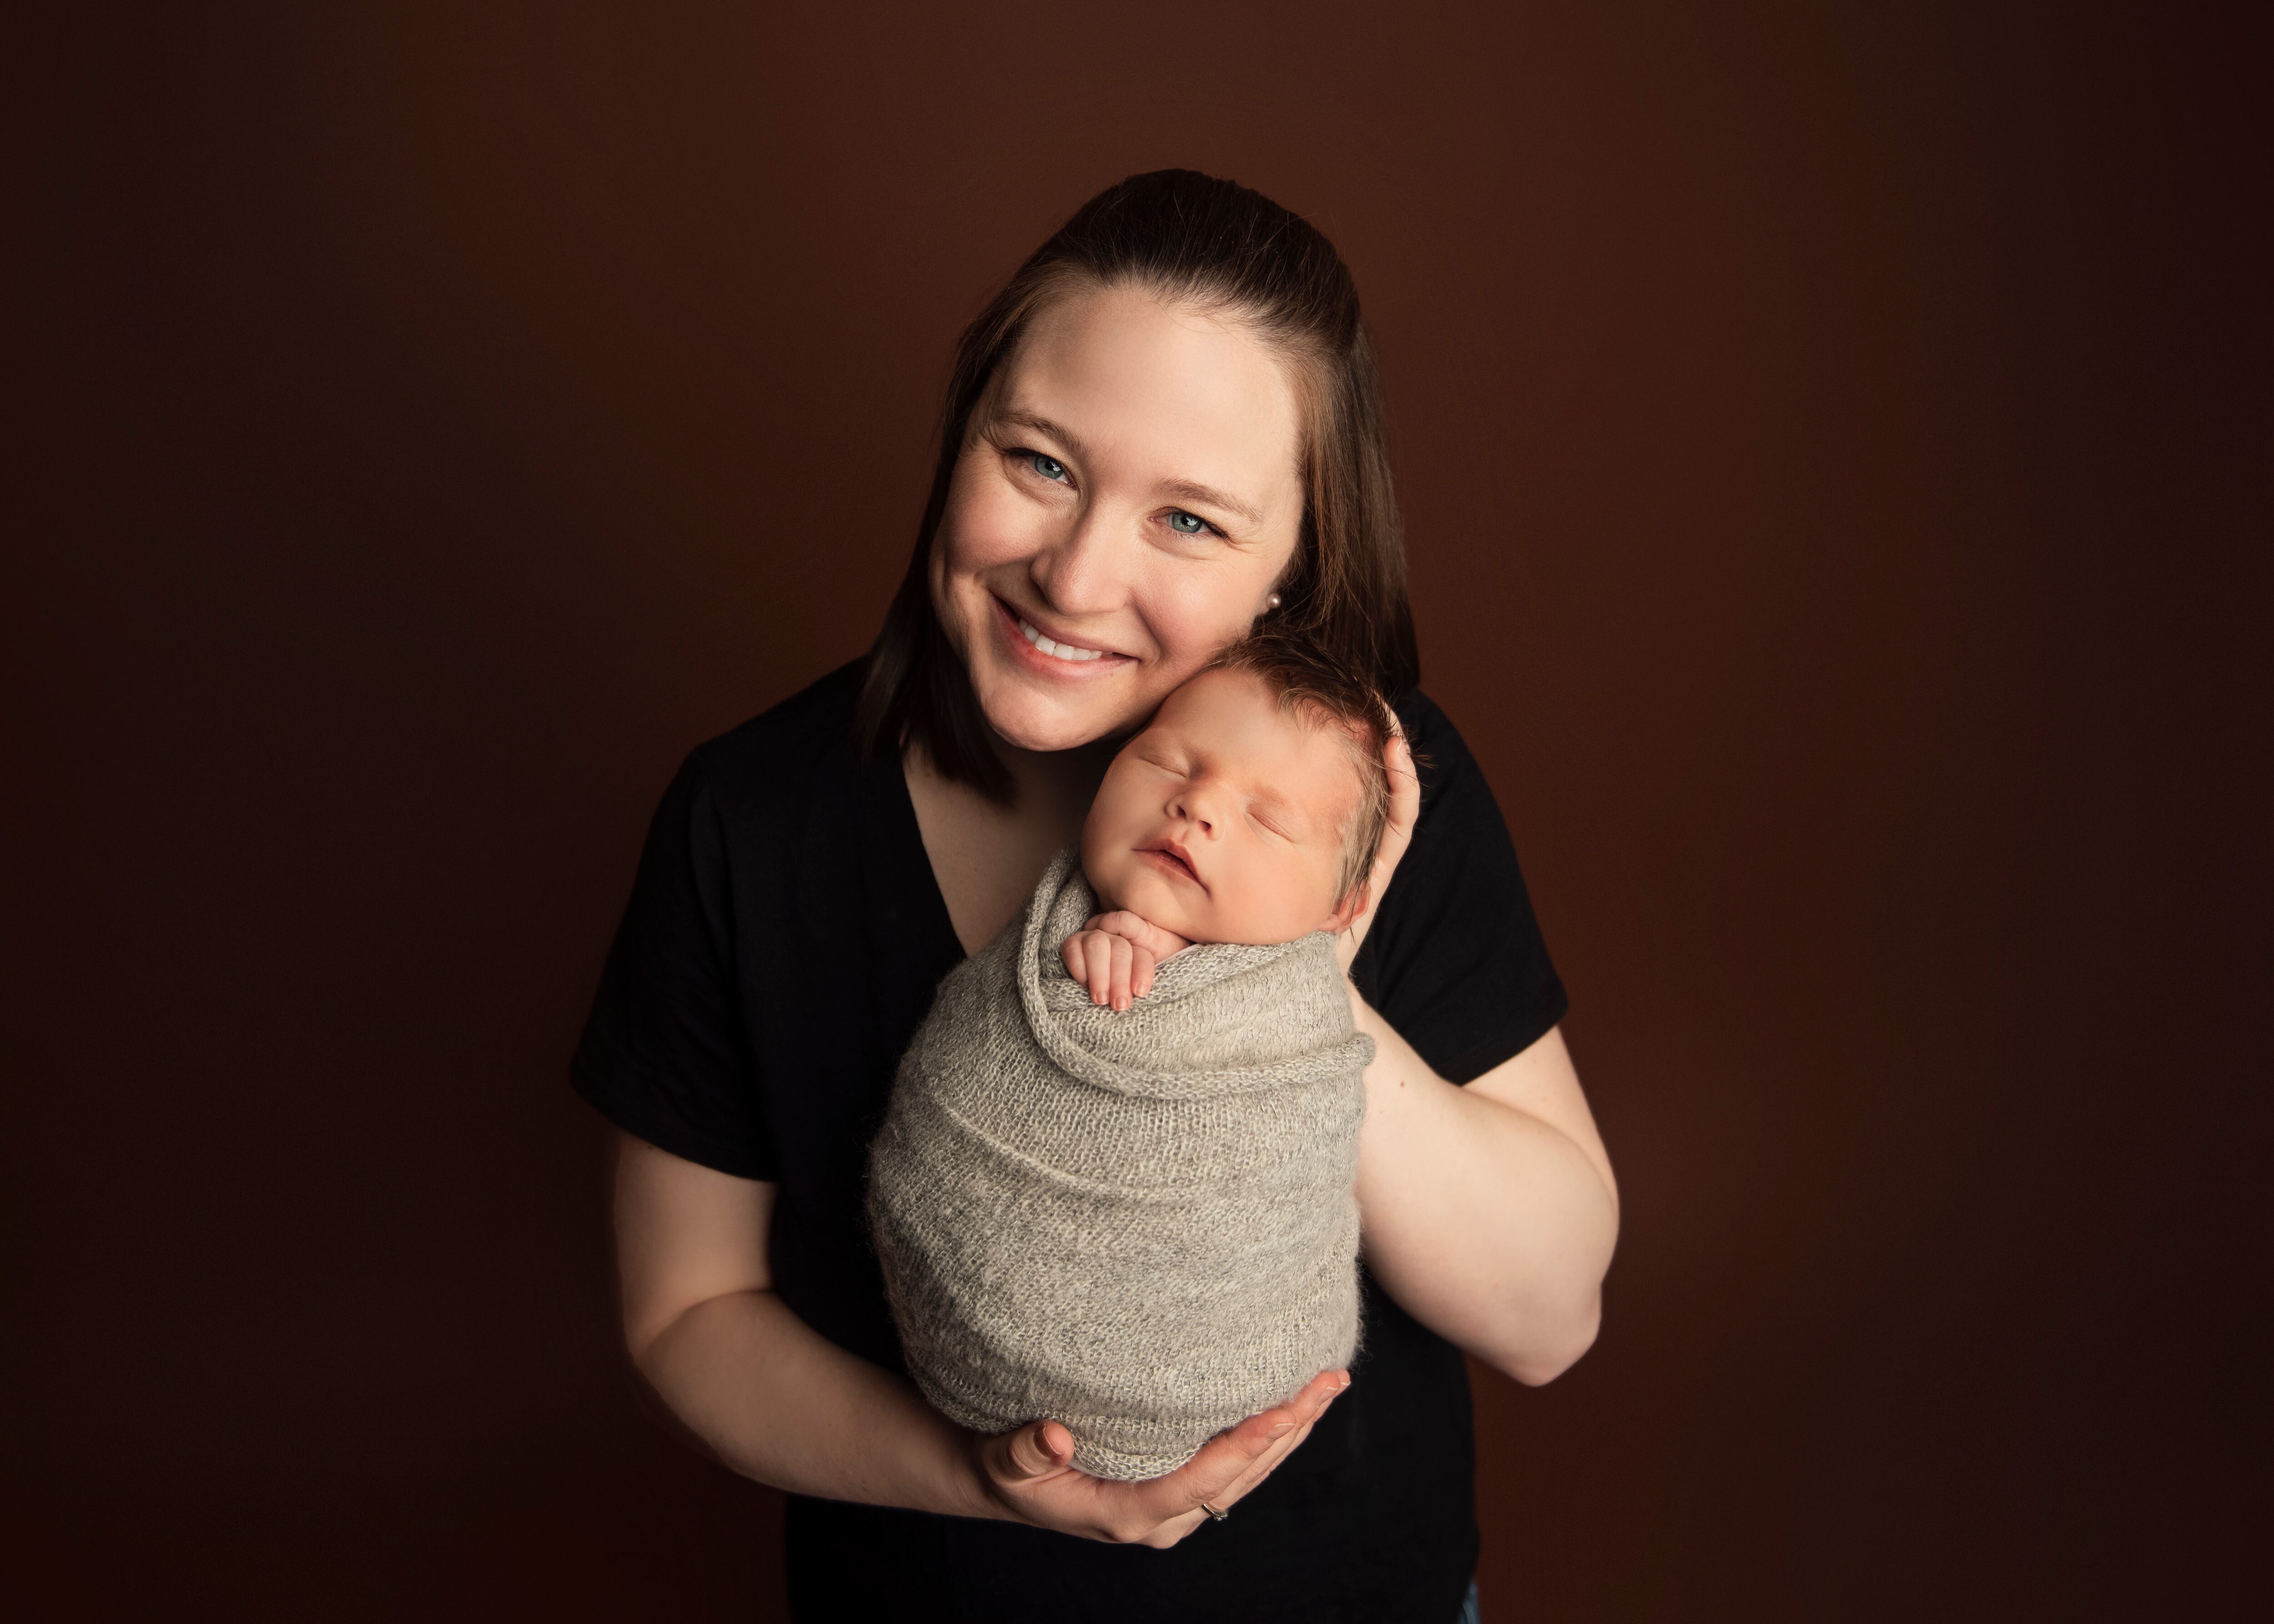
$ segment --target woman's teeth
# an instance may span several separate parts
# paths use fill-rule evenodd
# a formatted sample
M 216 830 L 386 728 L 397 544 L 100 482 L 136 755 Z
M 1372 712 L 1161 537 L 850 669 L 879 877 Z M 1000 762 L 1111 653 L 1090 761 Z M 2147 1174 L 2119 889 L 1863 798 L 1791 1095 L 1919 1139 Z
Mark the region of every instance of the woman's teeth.
M 1101 657 L 1103 650 L 1081 648 L 1055 641 L 1041 634 L 1037 628 L 1020 619 L 1018 622 L 1020 632 L 1028 642 L 1046 655 L 1073 662 L 1093 660 Z

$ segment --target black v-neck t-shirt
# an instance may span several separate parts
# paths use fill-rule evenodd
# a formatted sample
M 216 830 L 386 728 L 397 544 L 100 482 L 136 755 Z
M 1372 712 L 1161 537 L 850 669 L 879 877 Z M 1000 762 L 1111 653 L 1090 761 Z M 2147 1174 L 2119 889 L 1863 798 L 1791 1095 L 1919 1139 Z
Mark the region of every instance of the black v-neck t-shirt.
M 901 1357 L 863 1217 L 864 1162 L 899 1061 L 943 977 L 964 958 L 931 869 L 899 762 L 861 757 L 851 736 L 857 662 L 692 753 L 664 797 L 571 1073 L 578 1092 L 622 1130 L 689 1162 L 779 1186 L 770 1238 L 775 1288 L 805 1322 L 842 1347 L 896 1371 Z M 1209 1620 L 1449 1624 L 1476 1559 L 1470 1399 L 1463 1357 L 1365 1278 L 1364 1339 L 1349 1387 L 1300 1447 L 1223 1522 L 1204 1525 L 1171 1551 L 1107 1545 L 1027 1527 L 791 1496 L 787 1532 L 791 1608 L 797 1620 L 1143 1620 L 1145 1624 L 1204 1624 Z M 1538 930 L 1503 821 L 1479 769 L 1443 713 L 1417 691 L 1397 708 L 1423 764 L 1421 815 L 1352 973 L 1363 994 L 1441 1076 L 1465 1084 L 1528 1047 L 1562 1019 L 1567 1003 Z

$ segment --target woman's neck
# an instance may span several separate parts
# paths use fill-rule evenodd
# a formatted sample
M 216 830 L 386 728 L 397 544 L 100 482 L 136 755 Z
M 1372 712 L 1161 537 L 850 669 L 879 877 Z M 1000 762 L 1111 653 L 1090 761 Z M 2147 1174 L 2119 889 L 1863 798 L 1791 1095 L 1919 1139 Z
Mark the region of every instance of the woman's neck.
M 1055 852 L 1078 838 L 1091 801 L 1119 741 L 1111 741 L 1065 752 L 1036 753 L 998 744 L 998 756 L 1011 777 L 1014 796 L 1007 807 L 938 775 L 919 747 L 904 753 L 904 771 L 922 840 L 953 927 L 967 952 L 975 952 L 1018 913 Z
M 1063 751 L 1033 752 L 996 741 L 996 754 L 1011 777 L 1013 787 L 1013 816 L 1050 823 L 1064 822 L 1069 812 L 1077 826 L 1086 813 L 1121 741 L 1116 738 Z

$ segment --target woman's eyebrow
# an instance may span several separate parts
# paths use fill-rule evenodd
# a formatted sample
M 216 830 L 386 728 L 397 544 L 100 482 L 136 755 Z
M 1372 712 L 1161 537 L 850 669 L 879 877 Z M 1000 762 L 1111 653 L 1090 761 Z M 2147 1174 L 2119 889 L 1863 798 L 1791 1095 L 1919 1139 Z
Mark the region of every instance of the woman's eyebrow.
M 1079 438 L 1068 430 L 1043 416 L 1022 409 L 1008 408 L 993 414 L 996 424 L 1025 427 L 1058 441 L 1078 456 L 1086 456 L 1087 453 Z
M 1261 528 L 1263 523 L 1261 514 L 1247 502 L 1211 487 L 1184 480 L 1166 481 L 1157 488 L 1164 495 L 1204 506 L 1212 506 L 1228 511 L 1244 520 L 1250 525 Z

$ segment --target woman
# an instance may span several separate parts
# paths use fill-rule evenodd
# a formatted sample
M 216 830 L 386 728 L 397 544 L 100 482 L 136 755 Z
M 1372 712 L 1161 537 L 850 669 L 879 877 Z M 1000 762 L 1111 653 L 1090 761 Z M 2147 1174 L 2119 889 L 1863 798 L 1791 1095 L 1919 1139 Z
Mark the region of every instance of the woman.
M 950 387 L 937 478 L 908 571 L 873 654 L 692 755 L 663 801 L 574 1071 L 578 1088 L 621 1128 L 616 1207 L 626 1336 L 636 1366 L 693 1433 L 734 1469 L 788 1491 L 791 1609 L 797 1619 L 1454 1620 L 1474 1568 L 1471 1424 L 1462 1349 L 1528 1383 L 1552 1379 L 1590 1345 L 1617 1221 L 1613 1177 L 1555 1025 L 1564 1009 L 1496 807 L 1455 731 L 1421 695 L 1370 350 L 1349 274 L 1322 236 L 1254 192 L 1186 171 L 1138 177 L 1094 199 L 1027 264 L 965 335 Z M 899 1057 L 942 975 L 1014 917 L 1051 854 L 1073 837 L 1111 751 L 1179 681 L 1263 617 L 1302 630 L 1390 695 L 1418 754 L 1390 746 L 1398 796 L 1372 892 L 1381 902 L 1345 944 L 1355 1019 L 1376 1041 L 1358 1175 L 1367 1267 L 1366 1344 L 1352 1365 L 1216 1440 L 1183 1470 L 1146 1484 L 1103 1483 L 1070 1469 L 1071 1440 L 1056 1422 L 974 1439 L 927 1408 L 905 1377 L 861 1214 L 863 1161 Z

